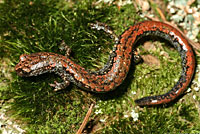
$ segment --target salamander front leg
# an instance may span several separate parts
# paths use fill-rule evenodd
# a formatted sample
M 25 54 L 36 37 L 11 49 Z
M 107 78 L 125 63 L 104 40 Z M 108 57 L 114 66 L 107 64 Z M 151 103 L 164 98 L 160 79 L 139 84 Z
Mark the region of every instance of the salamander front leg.
M 63 82 L 59 82 L 55 81 L 54 82 L 53 84 L 48 84 L 52 87 L 54 87 L 54 91 L 58 91 L 64 89 L 69 86 L 70 82 L 67 78 L 66 73 L 65 71 L 58 71 L 56 74 L 60 76 L 62 78 Z
M 54 84 L 48 84 L 52 87 L 54 87 L 54 91 L 58 91 L 64 89 L 68 86 L 69 86 L 70 82 L 71 81 L 66 81 L 59 83 L 56 81 L 54 81 Z

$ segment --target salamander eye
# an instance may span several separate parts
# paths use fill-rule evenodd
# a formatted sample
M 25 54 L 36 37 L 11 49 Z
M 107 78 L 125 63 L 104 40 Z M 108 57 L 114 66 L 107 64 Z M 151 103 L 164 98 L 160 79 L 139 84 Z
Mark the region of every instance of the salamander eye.
M 18 75 L 24 77 L 24 76 L 28 76 L 31 71 L 29 68 L 21 66 L 19 66 L 19 63 L 17 67 L 16 66 L 16 71 Z
M 46 55 L 42 55 L 41 54 L 40 58 L 44 59 L 48 57 Z
M 22 54 L 20 57 L 20 61 L 25 61 L 26 59 L 27 54 Z

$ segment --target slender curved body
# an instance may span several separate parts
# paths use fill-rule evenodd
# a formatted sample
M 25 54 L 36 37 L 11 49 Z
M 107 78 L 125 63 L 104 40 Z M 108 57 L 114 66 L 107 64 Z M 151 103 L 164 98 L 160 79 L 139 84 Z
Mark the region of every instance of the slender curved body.
M 118 42 L 114 46 L 107 63 L 103 68 L 96 72 L 91 72 L 82 67 L 71 60 L 65 56 L 53 53 L 43 52 L 35 53 L 28 55 L 29 54 L 24 54 L 20 56 L 20 61 L 15 68 L 18 75 L 23 77 L 36 76 L 45 73 L 50 72 L 54 72 L 60 76 L 61 76 L 64 81 L 60 86 L 58 82 L 54 87 L 57 88 L 66 87 L 71 81 L 79 87 L 89 91 L 99 93 L 111 91 L 117 87 L 123 82 L 126 77 L 129 70 L 133 53 L 132 52 L 133 48 L 136 47 L 136 42 L 146 36 L 157 36 L 163 38 L 168 41 L 177 49 L 180 54 L 182 61 L 182 72 L 179 80 L 172 89 L 168 92 L 162 95 L 145 97 L 134 101 L 140 106 L 147 105 L 153 105 L 169 103 L 170 102 L 182 94 L 186 89 L 191 81 L 193 75 L 195 70 L 195 59 L 193 51 L 191 47 L 188 42 L 177 29 L 167 24 L 161 22 L 153 21 L 144 21 L 128 28 L 128 29 L 124 31 L 120 37 Z

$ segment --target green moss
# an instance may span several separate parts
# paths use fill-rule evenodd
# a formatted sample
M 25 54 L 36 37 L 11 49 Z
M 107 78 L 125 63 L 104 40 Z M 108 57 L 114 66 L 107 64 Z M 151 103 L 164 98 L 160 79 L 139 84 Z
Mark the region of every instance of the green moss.
M 161 61 L 160 69 L 143 64 L 131 67 L 131 71 L 123 84 L 113 92 L 99 95 L 93 94 L 83 91 L 72 84 L 67 88 L 59 92 L 53 92 L 52 88 L 48 85 L 55 80 L 62 81 L 59 77 L 53 74 L 46 74 L 36 77 L 24 78 L 18 77 L 13 69 L 17 63 L 20 55 L 24 53 L 30 53 L 44 51 L 65 54 L 59 51 L 59 45 L 64 40 L 66 44 L 70 46 L 72 50 L 71 58 L 79 64 L 87 69 L 96 70 L 102 67 L 107 61 L 108 56 L 114 42 L 104 32 L 100 31 L 91 30 L 88 23 L 93 23 L 97 21 L 104 22 L 113 28 L 115 32 L 119 35 L 129 26 L 143 20 L 139 16 L 136 12 L 133 4 L 122 6 L 119 10 L 116 5 L 109 5 L 102 3 L 96 6 L 94 1 L 77 1 L 67 2 L 64 0 L 46 0 L 42 1 L 36 0 L 32 1 L 26 0 L 6 0 L 0 6 L 0 57 L 7 58 L 11 60 L 7 64 L 7 68 L 12 75 L 12 79 L 8 79 L 2 72 L 0 82 L 8 83 L 0 88 L 0 98 L 5 101 L 13 99 L 14 101 L 8 101 L 12 108 L 9 109 L 14 117 L 26 122 L 27 126 L 26 131 L 29 133 L 75 133 L 80 126 L 91 103 L 96 102 L 96 105 L 90 118 L 90 124 L 88 127 L 88 132 L 90 126 L 99 126 L 99 129 L 93 130 L 97 133 L 165 133 L 173 132 L 177 133 L 186 132 L 199 132 L 200 124 L 198 111 L 192 100 L 191 94 L 184 96 L 182 101 L 180 101 L 168 108 L 144 108 L 142 109 L 135 107 L 134 99 L 144 96 L 164 93 L 174 86 L 175 80 L 179 77 L 181 68 L 180 65 L 180 58 L 178 54 L 175 50 L 169 49 L 166 44 L 162 45 L 163 49 L 158 48 L 153 52 L 141 49 L 141 54 L 150 54 L 155 56 Z M 133 108 L 139 115 L 139 119 L 135 122 L 130 115 Z M 161 51 L 167 52 L 170 58 L 162 57 Z M 123 116 L 129 115 L 128 119 Z M 95 123 L 96 119 L 98 123 Z

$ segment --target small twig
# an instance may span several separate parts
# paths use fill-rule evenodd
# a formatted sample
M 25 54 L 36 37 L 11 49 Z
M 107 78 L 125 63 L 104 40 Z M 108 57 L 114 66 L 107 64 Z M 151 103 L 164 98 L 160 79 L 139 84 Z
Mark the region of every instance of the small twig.
M 83 121 L 79 129 L 76 134 L 81 134 L 87 123 L 92 112 L 93 106 L 94 108 L 94 103 L 92 103 Z
M 161 8 L 156 8 L 156 9 L 158 12 L 160 16 L 163 21 L 166 21 L 166 18 L 160 9 Z
M 156 11 L 158 12 L 160 16 L 163 21 L 166 21 L 166 17 L 165 16 L 161 10 L 160 8 L 156 7 Z M 150 0 L 151 5 L 152 4 L 154 4 L 156 3 L 152 0 Z

